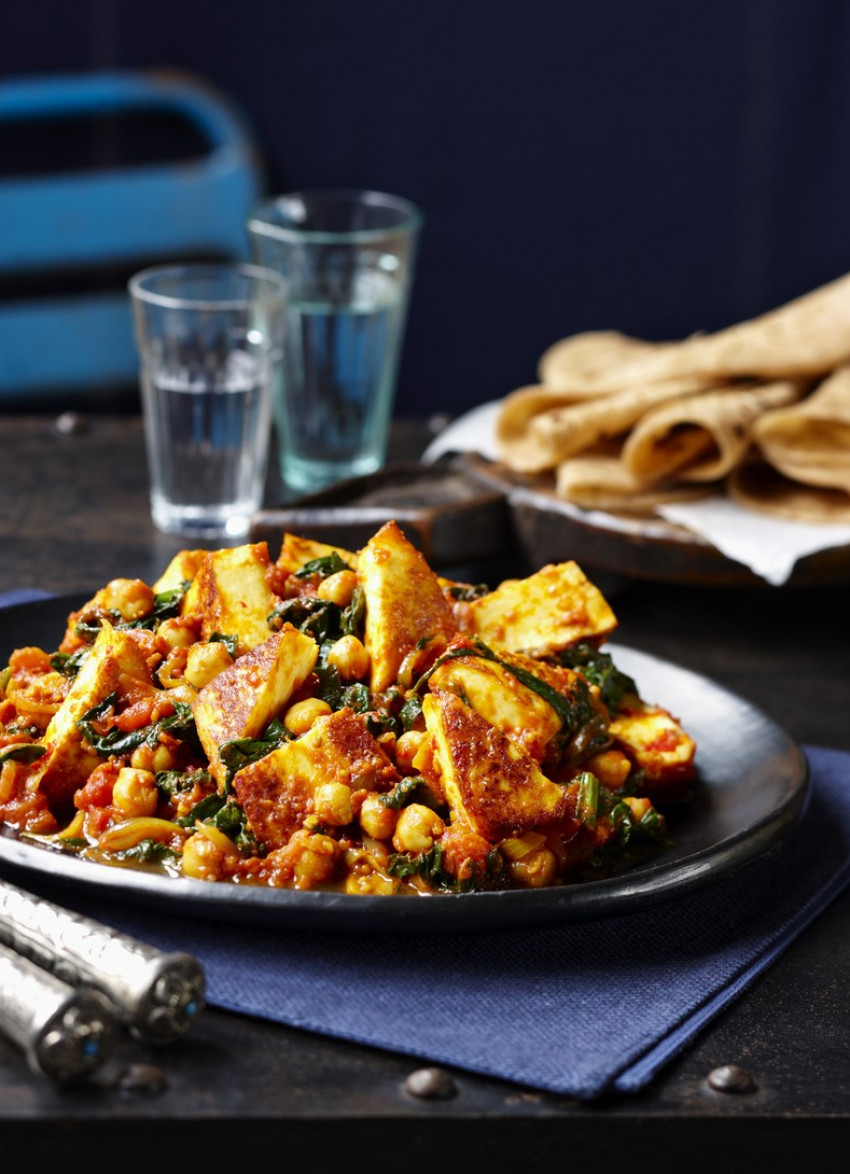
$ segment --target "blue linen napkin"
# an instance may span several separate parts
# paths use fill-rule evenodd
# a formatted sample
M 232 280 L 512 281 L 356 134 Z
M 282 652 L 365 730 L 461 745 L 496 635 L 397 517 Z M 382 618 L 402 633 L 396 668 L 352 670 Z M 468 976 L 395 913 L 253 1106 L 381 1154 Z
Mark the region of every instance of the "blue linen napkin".
M 77 894 L 62 895 L 62 903 L 165 949 L 190 951 L 204 964 L 212 1006 L 581 1099 L 641 1089 L 716 1016 L 747 988 L 850 882 L 850 754 L 826 748 L 804 747 L 811 771 L 811 797 L 803 818 L 784 848 L 768 860 L 686 898 L 592 922 L 462 934 L 393 935 L 282 930 L 208 922 L 97 901 L 97 906 Z

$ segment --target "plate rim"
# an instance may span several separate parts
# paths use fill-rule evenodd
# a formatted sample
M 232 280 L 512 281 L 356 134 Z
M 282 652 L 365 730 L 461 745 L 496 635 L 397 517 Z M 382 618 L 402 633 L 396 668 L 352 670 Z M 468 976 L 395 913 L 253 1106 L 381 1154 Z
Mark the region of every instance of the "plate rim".
M 727 687 L 687 667 L 618 641 L 605 642 L 613 656 L 647 663 L 657 671 L 672 671 L 749 713 L 770 736 L 780 742 L 790 778 L 776 804 L 750 824 L 716 842 L 705 844 L 672 861 L 660 856 L 612 877 L 538 889 L 510 889 L 415 896 L 357 895 L 325 890 L 298 890 L 206 881 L 102 864 L 32 842 L 7 825 L 0 825 L 0 874 L 9 869 L 47 883 L 62 881 L 81 891 L 135 903 L 157 901 L 169 912 L 195 916 L 232 918 L 237 910 L 241 920 L 267 926 L 348 930 L 376 927 L 387 931 L 470 930 L 470 918 L 483 929 L 575 921 L 619 914 L 693 893 L 756 864 L 783 847 L 804 812 L 810 793 L 809 764 L 798 740 L 759 707 Z M 89 597 L 80 592 L 0 607 L 0 655 L 6 646 L 6 628 L 10 617 L 45 609 L 59 617 Z

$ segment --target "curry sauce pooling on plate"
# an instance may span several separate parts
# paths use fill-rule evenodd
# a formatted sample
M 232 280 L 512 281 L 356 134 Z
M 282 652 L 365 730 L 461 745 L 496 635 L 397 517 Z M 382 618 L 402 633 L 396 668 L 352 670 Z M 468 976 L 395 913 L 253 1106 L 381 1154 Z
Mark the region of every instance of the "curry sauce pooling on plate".
M 72 615 L 56 651 L 20 646 L 0 673 L 0 820 L 40 843 L 99 862 L 207 880 L 295 889 L 334 888 L 352 894 L 410 894 L 559 885 L 603 876 L 666 844 L 664 799 L 685 792 L 694 776 L 695 743 L 670 713 L 640 696 L 638 684 L 619 671 L 603 644 L 618 623 L 607 601 L 573 561 L 544 567 L 528 578 L 504 581 L 494 589 L 440 578 L 391 521 L 356 553 L 286 533 L 274 562 L 266 543 L 177 554 L 156 583 L 113 579 Z

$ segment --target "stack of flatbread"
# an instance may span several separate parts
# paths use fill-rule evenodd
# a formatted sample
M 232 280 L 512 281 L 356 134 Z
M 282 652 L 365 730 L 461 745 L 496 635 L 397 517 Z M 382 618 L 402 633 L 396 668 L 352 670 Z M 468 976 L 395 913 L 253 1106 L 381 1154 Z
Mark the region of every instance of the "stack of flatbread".
M 778 516 L 812 522 L 850 522 L 850 273 L 771 312 L 713 334 L 693 336 L 679 342 L 647 342 L 612 331 L 582 332 L 554 344 L 540 358 L 537 384 L 514 391 L 500 404 L 495 437 L 500 460 L 514 472 L 552 478 L 558 495 L 586 508 L 650 514 L 657 505 L 723 491 L 740 504 Z

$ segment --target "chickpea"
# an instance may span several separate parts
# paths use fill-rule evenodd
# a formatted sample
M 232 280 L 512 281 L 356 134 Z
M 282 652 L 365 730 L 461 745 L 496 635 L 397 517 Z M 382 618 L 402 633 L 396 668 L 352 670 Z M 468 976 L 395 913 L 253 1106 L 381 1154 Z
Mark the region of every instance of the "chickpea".
M 178 647 L 187 648 L 199 640 L 199 625 L 195 619 L 177 617 L 173 617 L 162 622 L 157 631 L 157 637 L 169 651 Z
M 300 854 L 294 866 L 293 881 L 296 889 L 309 889 L 317 885 L 329 882 L 333 877 L 336 864 L 337 844 L 328 836 L 314 835 L 309 838 L 308 844 Z
M 118 578 L 109 582 L 96 597 L 99 604 L 108 609 L 118 611 L 124 621 L 134 621 L 152 613 L 155 603 L 155 596 L 152 588 L 139 579 L 126 579 Z
M 233 660 L 224 643 L 218 641 L 210 643 L 197 643 L 188 648 L 184 677 L 188 683 L 198 689 L 202 688 L 226 668 L 233 664 Z
M 353 816 L 352 812 L 351 789 L 346 784 L 335 782 L 320 783 L 315 789 L 314 796 L 315 812 L 321 822 L 335 826 L 344 826 L 352 821 Z
M 176 769 L 180 763 L 177 754 L 170 746 L 163 743 L 158 743 L 153 747 L 143 745 L 136 748 L 130 758 L 130 766 L 135 769 L 154 773 Z
M 345 885 L 345 893 L 353 895 L 387 895 L 396 893 L 400 886 L 399 880 L 378 873 L 372 872 L 361 874 L 352 874 L 347 877 Z
M 133 751 L 130 760 L 130 767 L 140 771 L 149 772 L 155 772 L 154 761 L 154 750 L 144 743 Z
M 370 658 L 366 649 L 360 640 L 351 634 L 342 637 L 333 644 L 327 658 L 328 664 L 333 665 L 343 680 L 360 680 L 365 677 L 369 670 L 370 664 Z
M 445 829 L 444 821 L 432 809 L 420 804 L 413 803 L 406 807 L 400 812 L 392 842 L 397 851 L 416 853 L 428 852 L 433 847 L 434 841 Z
M 317 594 L 320 599 L 333 603 L 340 607 L 346 607 L 351 601 L 354 591 L 358 584 L 358 577 L 355 571 L 349 570 L 343 570 L 327 577 L 318 585 Z
M 529 888 L 543 887 L 552 884 L 555 878 L 557 865 L 556 858 L 552 851 L 547 848 L 542 848 L 528 854 L 518 861 L 509 862 L 509 870 L 511 878 L 514 882 Z
M 183 847 L 182 860 L 182 870 L 185 875 L 193 878 L 205 880 L 216 880 L 225 876 L 225 866 L 226 854 L 204 834 L 198 832 L 187 839 Z
M 394 833 L 399 813 L 383 803 L 377 793 L 370 792 L 363 801 L 359 816 L 361 826 L 366 835 L 378 840 L 389 839 Z
M 158 804 L 159 795 L 154 774 L 150 771 L 123 766 L 119 771 L 113 787 L 112 796 L 112 803 L 124 817 L 153 816 Z
M 404 733 L 397 739 L 395 746 L 395 759 L 397 767 L 404 772 L 414 772 L 414 759 L 427 736 L 425 732 L 412 730 Z
M 624 785 L 631 769 L 631 763 L 622 751 L 615 749 L 610 749 L 596 754 L 586 760 L 584 767 L 595 775 L 601 784 L 611 790 L 618 790 Z
M 326 702 L 318 698 L 308 698 L 291 705 L 284 715 L 284 725 L 292 734 L 299 736 L 307 732 L 319 718 L 329 715 L 332 711 L 331 706 Z
M 179 764 L 179 760 L 177 752 L 169 746 L 160 742 L 153 749 L 153 763 L 152 768 L 155 773 L 176 769 Z

